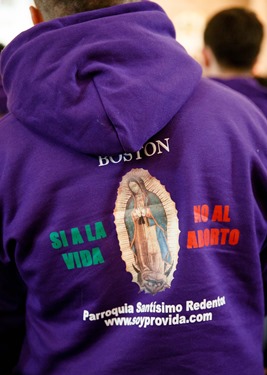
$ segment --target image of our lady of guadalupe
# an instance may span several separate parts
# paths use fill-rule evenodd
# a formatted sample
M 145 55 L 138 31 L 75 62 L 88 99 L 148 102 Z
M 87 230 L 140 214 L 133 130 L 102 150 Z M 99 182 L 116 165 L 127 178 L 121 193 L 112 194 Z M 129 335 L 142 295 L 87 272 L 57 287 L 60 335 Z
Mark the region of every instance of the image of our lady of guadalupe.
M 134 170 L 135 173 L 129 174 L 125 180 L 124 186 L 124 190 L 127 190 L 127 200 L 125 205 L 124 218 L 124 222 L 128 237 L 128 243 L 133 255 L 132 264 L 132 272 L 135 272 L 137 276 L 137 282 L 143 291 L 154 294 L 170 287 L 170 275 L 172 275 L 177 262 L 178 250 L 175 257 L 173 256 L 168 241 L 168 216 L 177 223 L 177 212 L 174 204 L 170 199 L 169 195 L 164 188 L 159 182 L 151 177 L 147 171 L 147 179 L 150 183 L 153 190 L 153 180 L 154 182 L 154 192 L 146 187 L 144 179 L 138 175 L 137 170 Z M 159 196 L 161 194 L 170 210 L 170 203 L 175 212 L 168 215 L 162 202 Z M 146 176 L 143 169 L 140 174 Z M 176 233 L 178 229 L 178 225 L 176 225 Z

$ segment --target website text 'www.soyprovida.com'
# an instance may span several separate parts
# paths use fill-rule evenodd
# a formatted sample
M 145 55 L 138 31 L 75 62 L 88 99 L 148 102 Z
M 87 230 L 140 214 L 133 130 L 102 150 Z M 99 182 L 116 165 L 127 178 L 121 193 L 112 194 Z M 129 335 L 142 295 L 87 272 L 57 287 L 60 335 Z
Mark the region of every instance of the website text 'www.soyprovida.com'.
M 211 321 L 212 319 L 212 314 L 210 311 L 209 313 L 197 314 L 198 315 L 193 314 L 188 317 L 179 315 L 179 314 L 162 317 L 157 316 L 157 317 L 144 316 L 132 317 L 120 317 L 108 319 L 104 320 L 106 326 L 137 326 L 140 328 L 146 328 L 149 326 L 166 326 L 184 324 L 188 324 L 204 322 Z

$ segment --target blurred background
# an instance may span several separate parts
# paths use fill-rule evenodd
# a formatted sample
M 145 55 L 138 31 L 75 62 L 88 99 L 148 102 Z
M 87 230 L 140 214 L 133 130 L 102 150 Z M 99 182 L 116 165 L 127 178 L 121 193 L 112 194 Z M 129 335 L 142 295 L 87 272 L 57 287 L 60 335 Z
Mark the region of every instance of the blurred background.
M 154 0 L 164 9 L 173 22 L 175 26 L 177 34 L 177 40 L 187 49 L 188 53 L 201 62 L 202 36 L 204 27 L 206 20 L 216 12 L 228 7 L 237 6 L 245 6 L 255 11 L 265 26 L 266 33 L 267 34 L 267 0 L 174 0 Z M 32 26 L 31 20 L 28 8 L 34 2 L 30 0 L 0 0 L 0 43 L 7 44 L 19 33 Z M 257 68 L 257 74 L 267 76 L 267 36 L 266 34 L 261 54 Z

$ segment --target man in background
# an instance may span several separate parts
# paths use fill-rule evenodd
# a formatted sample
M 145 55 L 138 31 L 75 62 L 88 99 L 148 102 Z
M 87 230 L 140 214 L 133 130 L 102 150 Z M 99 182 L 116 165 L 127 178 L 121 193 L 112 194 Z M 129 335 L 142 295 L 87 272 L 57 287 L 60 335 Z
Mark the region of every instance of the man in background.
M 207 23 L 204 32 L 203 64 L 205 75 L 245 95 L 257 105 L 267 117 L 267 90 L 254 76 L 254 70 L 261 48 L 264 32 L 264 28 L 262 24 L 255 13 L 248 9 L 244 8 L 230 8 L 219 12 L 212 17 Z
M 267 120 L 247 99 L 224 87 L 202 77 L 201 67 L 177 41 L 173 25 L 163 10 L 155 3 L 147 1 L 37 0 L 31 12 L 35 26 L 16 37 L 2 52 L 0 67 L 10 112 L 0 123 L 0 374 L 29 375 L 157 375 L 168 374 L 191 375 L 263 375 L 262 339 L 267 262 L 267 254 L 264 246 L 267 235 Z
M 248 9 L 235 7 L 220 11 L 210 18 L 206 25 L 204 32 L 203 65 L 205 75 L 239 92 L 249 98 L 264 114 L 267 118 L 267 96 L 266 79 L 254 76 L 254 72 L 261 49 L 264 33 L 264 29 L 263 25 L 255 13 Z M 267 365 L 266 340 L 267 326 L 265 322 L 264 357 L 265 365 Z

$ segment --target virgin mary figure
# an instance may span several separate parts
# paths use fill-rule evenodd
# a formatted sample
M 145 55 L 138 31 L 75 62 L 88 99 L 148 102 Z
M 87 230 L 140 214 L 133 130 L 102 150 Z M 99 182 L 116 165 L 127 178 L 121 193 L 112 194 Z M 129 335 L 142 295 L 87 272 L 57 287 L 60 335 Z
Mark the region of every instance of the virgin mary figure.
M 147 190 L 142 179 L 137 177 L 128 179 L 128 186 L 131 196 L 127 202 L 124 220 L 128 235 L 131 249 L 134 253 L 135 265 L 133 265 L 135 270 L 138 274 L 138 280 L 140 287 L 150 293 L 154 294 L 169 287 L 167 282 L 167 278 L 172 267 L 172 263 L 171 254 L 168 248 L 166 235 L 167 231 L 167 220 L 164 208 L 158 196 L 154 193 Z

